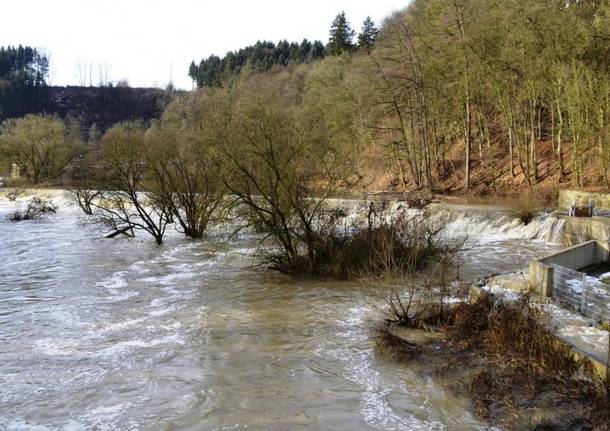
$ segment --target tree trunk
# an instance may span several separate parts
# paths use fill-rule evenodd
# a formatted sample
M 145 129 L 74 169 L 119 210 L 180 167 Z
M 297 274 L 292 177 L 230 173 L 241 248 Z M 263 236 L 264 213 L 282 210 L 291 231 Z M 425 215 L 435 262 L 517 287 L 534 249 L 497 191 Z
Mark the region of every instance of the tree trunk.
M 465 171 L 464 186 L 465 190 L 469 190 L 470 186 L 471 167 L 470 162 L 471 140 L 471 123 L 470 100 L 470 95 L 468 89 L 466 93 L 465 110 Z

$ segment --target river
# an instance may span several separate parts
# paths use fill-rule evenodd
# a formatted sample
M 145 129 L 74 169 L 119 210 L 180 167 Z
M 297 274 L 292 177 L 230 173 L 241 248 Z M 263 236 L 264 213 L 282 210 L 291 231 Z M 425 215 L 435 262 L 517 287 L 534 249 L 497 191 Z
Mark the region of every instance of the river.
M 260 429 L 287 430 L 310 429 L 351 430 L 470 430 L 484 427 L 469 411 L 466 400 L 453 396 L 439 380 L 426 377 L 407 366 L 391 362 L 375 354 L 373 333 L 382 318 L 383 296 L 377 288 L 357 282 L 293 281 L 251 266 L 257 238 L 245 236 L 226 245 L 214 240 L 190 241 L 172 231 L 160 248 L 148 237 L 105 239 L 60 199 L 59 213 L 45 220 L 16 223 L 6 222 L 6 215 L 17 206 L 25 206 L 25 199 L 17 203 L 0 200 L 0 430 L 221 430 Z M 557 248 L 548 241 L 557 227 L 539 220 L 526 228 L 495 209 L 444 206 L 435 211 L 450 218 L 449 229 L 457 234 L 469 233 L 468 249 L 462 254 L 461 276 L 471 280 L 489 273 L 520 270 L 533 257 Z

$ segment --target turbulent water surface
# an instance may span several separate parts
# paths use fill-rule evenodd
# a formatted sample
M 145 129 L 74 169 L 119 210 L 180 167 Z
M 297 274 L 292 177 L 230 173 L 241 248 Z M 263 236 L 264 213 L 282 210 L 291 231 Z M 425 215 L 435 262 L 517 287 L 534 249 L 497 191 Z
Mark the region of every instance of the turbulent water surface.
M 418 374 L 416 370 L 375 356 L 373 330 L 382 318 L 380 293 L 372 287 L 354 283 L 288 281 L 252 268 L 255 238 L 218 246 L 214 241 L 190 242 L 173 231 L 161 248 L 148 238 L 106 240 L 93 228 L 83 225 L 77 211 L 62 206 L 57 215 L 43 221 L 7 223 L 6 214 L 23 203 L 0 202 L 0 430 L 95 429 L 105 430 L 296 429 L 435 429 L 468 430 L 482 426 L 468 411 L 466 401 L 453 397 L 441 382 Z M 551 248 L 541 237 L 551 235 L 556 225 L 524 227 L 493 212 L 472 214 L 458 208 L 444 209 L 454 233 L 469 233 L 468 249 L 463 253 L 462 276 L 472 279 L 490 273 L 520 269 L 533 256 Z

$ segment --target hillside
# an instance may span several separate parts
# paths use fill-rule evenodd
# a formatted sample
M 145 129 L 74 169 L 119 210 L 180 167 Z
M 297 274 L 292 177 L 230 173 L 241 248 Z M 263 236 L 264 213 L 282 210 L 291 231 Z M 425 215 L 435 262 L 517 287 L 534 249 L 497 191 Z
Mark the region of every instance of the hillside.
M 81 120 L 84 126 L 95 124 L 100 130 L 104 131 L 114 124 L 122 121 L 133 120 L 149 121 L 160 117 L 170 100 L 172 96 L 164 90 L 156 88 L 104 87 L 86 87 L 71 86 L 67 87 L 47 87 L 47 96 L 40 101 L 39 112 L 44 112 L 52 115 L 56 114 L 62 118 L 73 117 Z

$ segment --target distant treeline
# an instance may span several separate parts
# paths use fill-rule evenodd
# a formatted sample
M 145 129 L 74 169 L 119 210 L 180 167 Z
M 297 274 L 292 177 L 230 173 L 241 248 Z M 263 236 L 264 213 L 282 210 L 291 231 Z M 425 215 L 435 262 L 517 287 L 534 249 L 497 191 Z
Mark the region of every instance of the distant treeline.
M 49 64 L 48 59 L 45 55 L 30 47 L 21 46 L 15 47 L 0 47 L 0 120 L 7 118 L 21 116 L 28 112 L 46 96 L 45 90 Z
M 356 33 L 351 28 L 344 12 L 336 16 L 331 26 L 329 43 L 325 45 L 319 40 L 312 42 L 306 39 L 299 43 L 283 40 L 276 44 L 269 41 L 259 41 L 255 44 L 235 51 L 231 51 L 221 58 L 215 55 L 202 59 L 198 66 L 193 60 L 189 69 L 189 75 L 199 88 L 204 87 L 219 87 L 239 75 L 244 70 L 259 73 L 268 71 L 275 66 L 287 66 L 292 63 L 296 65 L 322 59 L 328 55 L 337 55 L 362 49 L 371 49 L 378 35 L 378 30 L 369 16 L 364 22 L 356 44 L 352 40 Z
M 324 58 L 326 49 L 323 43 L 319 41 L 311 42 L 305 39 L 300 43 L 282 41 L 277 44 L 269 41 L 260 41 L 251 46 L 227 53 L 223 58 L 213 55 L 201 61 L 199 65 L 192 62 L 189 69 L 189 76 L 196 82 L 198 87 L 218 87 L 224 81 L 239 74 L 244 67 L 249 66 L 253 72 L 262 72 L 267 71 L 276 65 L 286 66 L 290 63 L 300 64 L 312 60 Z

